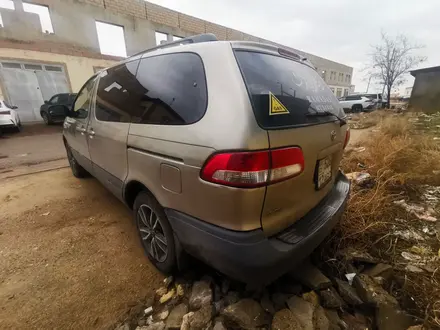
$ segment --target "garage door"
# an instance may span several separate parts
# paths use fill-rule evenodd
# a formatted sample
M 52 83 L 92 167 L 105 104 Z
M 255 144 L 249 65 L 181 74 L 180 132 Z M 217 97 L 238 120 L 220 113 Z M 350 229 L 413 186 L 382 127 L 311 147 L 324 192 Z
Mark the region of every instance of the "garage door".
M 3 85 L 6 93 L 5 98 L 13 105 L 17 106 L 19 115 L 22 122 L 27 122 L 42 121 L 39 111 L 40 107 L 44 102 L 44 100 L 49 100 L 54 94 L 70 92 L 66 76 L 62 66 L 43 64 L 34 64 L 18 62 L 8 62 L 0 62 L 0 73 Z

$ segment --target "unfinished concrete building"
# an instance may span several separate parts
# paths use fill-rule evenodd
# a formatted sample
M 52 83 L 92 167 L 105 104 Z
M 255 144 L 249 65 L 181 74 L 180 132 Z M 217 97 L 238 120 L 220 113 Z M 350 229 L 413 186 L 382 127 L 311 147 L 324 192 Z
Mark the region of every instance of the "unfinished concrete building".
M 141 0 L 29 0 L 25 2 L 21 0 L 3 0 L 7 5 L 0 8 L 1 21 L 0 34 L 0 93 L 0 97 L 19 107 L 19 112 L 22 122 L 41 121 L 39 109 L 44 100 L 48 100 L 55 94 L 63 92 L 77 92 L 83 84 L 93 73 L 118 61 L 121 57 L 105 54 L 100 46 L 98 32 L 99 26 L 112 26 L 118 28 L 121 32 L 124 48 L 123 56 L 129 56 L 163 42 L 169 41 L 200 33 L 214 33 L 219 40 L 246 40 L 276 44 L 261 38 L 178 12 Z M 295 50 L 308 58 L 315 66 L 336 96 L 347 95 L 350 89 L 353 70 L 351 67 L 310 54 Z M 49 22 L 43 20 L 45 13 Z

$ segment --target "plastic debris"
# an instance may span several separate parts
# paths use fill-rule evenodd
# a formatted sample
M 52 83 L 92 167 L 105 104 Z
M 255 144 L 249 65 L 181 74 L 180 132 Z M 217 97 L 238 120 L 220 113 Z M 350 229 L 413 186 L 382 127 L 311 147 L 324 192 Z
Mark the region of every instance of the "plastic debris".
M 415 215 L 418 219 L 433 222 L 437 221 L 437 218 L 432 215 L 436 212 L 431 208 L 427 208 L 425 211 L 425 207 L 415 204 L 408 204 L 403 198 L 402 200 L 394 201 L 394 204 L 398 205 L 405 209 L 405 210 L 411 214 Z
M 413 240 L 422 241 L 426 239 L 415 231 L 407 230 L 400 230 L 402 231 L 398 231 L 394 232 L 394 235 L 402 238 L 406 240 Z
M 406 266 L 405 269 L 406 270 L 410 272 L 417 273 L 423 273 L 424 271 L 424 270 L 416 266 L 410 264 Z
M 348 282 L 349 282 L 349 285 L 352 285 L 354 277 L 356 276 L 356 273 L 348 273 L 344 275 L 346 276 L 344 277 L 346 277 Z
M 50 210 L 49 212 L 43 213 L 42 216 L 48 216 L 50 214 Z
M 144 314 L 146 315 L 150 315 L 153 311 L 153 307 L 151 306 L 149 307 L 144 310 Z
M 421 260 L 421 256 L 411 253 L 407 252 L 406 252 L 402 252 L 401 255 L 403 258 L 409 261 L 416 261 Z

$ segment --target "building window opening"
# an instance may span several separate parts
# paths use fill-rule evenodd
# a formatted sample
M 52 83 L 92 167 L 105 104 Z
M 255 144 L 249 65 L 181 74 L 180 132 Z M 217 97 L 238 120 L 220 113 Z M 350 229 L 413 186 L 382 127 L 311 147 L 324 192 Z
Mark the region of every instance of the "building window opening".
M 124 29 L 122 26 L 96 21 L 96 26 L 101 54 L 123 57 L 127 57 L 126 44 L 125 45 Z
M 156 45 L 160 45 L 167 42 L 167 34 L 159 32 L 156 31 L 155 34 L 156 41 Z
M 15 6 L 13 1 L 11 0 L 0 0 L 0 8 L 15 10 Z
M 183 39 L 182 37 L 173 35 L 173 41 L 177 41 Z
M 0 8 L 8 9 L 13 10 L 15 10 L 15 8 L 14 4 L 12 0 L 0 0 Z M 0 14 L 0 28 L 4 27 L 4 23 L 3 22 L 2 16 Z
M 34 13 L 38 15 L 40 19 L 41 27 L 43 32 L 49 34 L 54 33 L 54 32 L 49 12 L 49 8 L 46 6 L 27 3 L 23 2 L 23 8 L 25 12 Z

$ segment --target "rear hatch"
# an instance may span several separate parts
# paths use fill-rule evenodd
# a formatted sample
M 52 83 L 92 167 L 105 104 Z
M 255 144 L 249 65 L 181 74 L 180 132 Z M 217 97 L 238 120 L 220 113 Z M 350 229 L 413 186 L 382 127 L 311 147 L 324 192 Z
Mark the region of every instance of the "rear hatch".
M 348 126 L 339 120 L 345 115 L 338 101 L 329 88 L 316 71 L 295 54 L 290 57 L 287 51 L 260 51 L 236 48 L 234 51 L 250 97 L 257 122 L 263 129 L 267 130 L 270 148 L 275 149 L 290 147 L 300 147 L 304 157 L 304 169 L 299 175 L 284 181 L 269 185 L 267 189 L 261 219 L 263 229 L 267 235 L 272 235 L 286 228 L 302 217 L 320 202 L 332 188 L 338 169 L 346 138 Z

